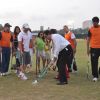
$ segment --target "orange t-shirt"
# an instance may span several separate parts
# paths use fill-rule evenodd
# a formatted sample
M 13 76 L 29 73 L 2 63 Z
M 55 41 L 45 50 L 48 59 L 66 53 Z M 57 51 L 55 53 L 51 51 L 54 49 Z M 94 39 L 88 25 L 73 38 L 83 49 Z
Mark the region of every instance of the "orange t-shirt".
M 65 34 L 65 39 L 69 41 L 70 42 L 73 49 L 75 48 L 74 40 L 71 38 L 71 35 L 74 33 L 70 32 Z
M 11 35 L 11 33 L 6 32 L 2 32 L 2 33 L 1 46 L 4 47 L 10 47 Z
M 100 25 L 98 28 L 92 27 L 91 27 L 89 31 L 90 31 L 91 35 L 90 40 L 90 47 L 93 48 L 100 48 Z

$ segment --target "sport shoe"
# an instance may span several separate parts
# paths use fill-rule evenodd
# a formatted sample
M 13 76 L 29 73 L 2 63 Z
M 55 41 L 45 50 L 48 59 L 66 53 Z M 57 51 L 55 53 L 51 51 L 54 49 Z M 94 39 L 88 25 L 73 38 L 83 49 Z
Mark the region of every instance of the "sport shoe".
M 2 76 L 6 76 L 6 73 L 1 73 L 0 75 Z
M 3 73 L 0 73 L 0 76 L 3 76 Z
M 21 72 L 20 74 L 19 74 L 21 79 L 23 80 L 27 80 L 28 79 L 25 75 L 25 74 Z
M 28 79 L 25 75 L 20 78 L 23 80 L 27 80 Z
M 93 77 L 93 82 L 97 82 L 98 79 L 95 77 L 94 79 Z
M 73 74 L 77 74 L 79 72 L 74 70 L 72 72 Z

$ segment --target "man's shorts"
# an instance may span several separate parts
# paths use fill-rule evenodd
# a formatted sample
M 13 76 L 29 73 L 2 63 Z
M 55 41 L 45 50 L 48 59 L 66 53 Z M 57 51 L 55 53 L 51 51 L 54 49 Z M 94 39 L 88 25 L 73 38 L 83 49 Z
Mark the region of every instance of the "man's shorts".
M 20 53 L 20 51 L 18 51 L 16 56 L 19 60 L 20 61 L 20 65 L 26 65 L 30 64 L 30 52 L 23 52 L 23 54 Z

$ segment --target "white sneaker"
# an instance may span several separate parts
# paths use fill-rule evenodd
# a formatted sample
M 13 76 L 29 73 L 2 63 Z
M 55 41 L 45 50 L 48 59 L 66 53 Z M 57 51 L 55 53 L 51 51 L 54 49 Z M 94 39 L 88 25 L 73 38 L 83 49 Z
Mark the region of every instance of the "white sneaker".
M 27 67 L 30 68 L 30 64 L 28 64 Z
M 23 80 L 27 80 L 28 79 L 25 75 L 20 78 Z
M 28 79 L 25 75 L 24 73 L 20 72 L 20 74 L 19 75 L 22 80 L 27 80 Z
M 7 75 L 5 74 L 7 73 L 2 73 L 3 76 Z
M 3 76 L 3 73 L 0 73 L 0 76 Z
M 98 80 L 95 76 L 93 79 L 93 82 L 97 82 Z
M 0 76 L 6 76 L 6 73 L 1 73 Z
M 75 74 L 79 73 L 77 72 L 79 71 L 74 71 L 73 69 L 72 73 Z

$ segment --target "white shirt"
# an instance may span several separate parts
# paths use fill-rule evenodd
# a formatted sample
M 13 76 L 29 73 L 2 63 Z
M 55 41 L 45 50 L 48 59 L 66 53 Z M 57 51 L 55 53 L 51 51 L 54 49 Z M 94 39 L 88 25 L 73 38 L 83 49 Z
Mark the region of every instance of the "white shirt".
M 25 52 L 29 52 L 30 49 L 29 48 L 30 41 L 32 38 L 32 36 L 31 32 L 28 32 L 27 34 L 23 32 L 20 32 L 18 36 L 18 41 L 22 41 L 23 39 L 24 50 Z
M 59 52 L 63 50 L 64 48 L 70 44 L 64 37 L 58 34 L 52 34 L 52 38 L 51 36 L 52 39 L 53 49 L 52 53 L 53 52 L 54 57 L 58 58 Z

